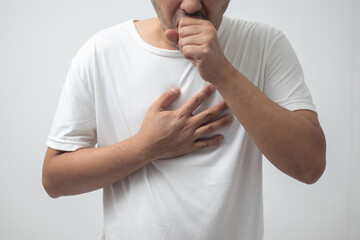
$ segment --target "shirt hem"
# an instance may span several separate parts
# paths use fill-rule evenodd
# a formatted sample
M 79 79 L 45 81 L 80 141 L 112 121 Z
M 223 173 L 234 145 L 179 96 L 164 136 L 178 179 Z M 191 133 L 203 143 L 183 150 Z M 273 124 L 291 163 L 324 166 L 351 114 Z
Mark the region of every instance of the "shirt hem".
M 46 145 L 50 148 L 57 150 L 64 151 L 75 151 L 82 148 L 90 148 L 95 146 L 88 143 L 85 143 L 69 141 L 59 140 L 49 137 L 46 143 Z
M 283 104 L 281 106 L 291 111 L 302 110 L 310 110 L 316 113 L 317 113 L 317 111 L 315 105 L 311 102 L 298 101 L 294 101 L 289 103 Z

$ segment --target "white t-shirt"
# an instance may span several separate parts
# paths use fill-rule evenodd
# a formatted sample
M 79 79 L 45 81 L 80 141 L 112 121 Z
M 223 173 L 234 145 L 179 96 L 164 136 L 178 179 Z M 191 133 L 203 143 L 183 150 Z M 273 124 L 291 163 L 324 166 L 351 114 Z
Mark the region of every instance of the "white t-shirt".
M 220 146 L 201 150 L 187 155 L 171 159 L 156 160 L 112 185 L 104 188 L 104 238 L 111 240 L 115 239 L 138 240 L 142 239 L 151 240 L 201 239 L 208 240 L 262 239 L 263 232 L 262 185 L 262 155 L 239 122 L 235 120 L 230 124 L 217 131 L 225 136 L 225 140 Z M 108 146 L 126 139 L 136 134 L 139 130 L 147 109 L 163 92 L 175 86 L 179 86 L 182 94 L 169 108 L 177 109 L 209 83 L 201 79 L 195 67 L 176 50 L 168 50 L 156 48 L 144 42 L 138 33 L 132 20 L 121 24 L 104 30 L 94 36 L 79 50 L 72 62 L 62 93 L 55 118 L 47 144 L 50 148 L 67 151 L 74 151 L 80 148 Z M 315 111 L 310 94 L 303 80 L 303 73 L 295 53 L 283 33 L 276 28 L 263 24 L 225 17 L 218 31 L 218 35 L 226 56 L 231 63 L 273 101 L 290 110 L 305 109 Z M 216 92 L 196 111 L 201 111 L 222 101 L 221 96 Z

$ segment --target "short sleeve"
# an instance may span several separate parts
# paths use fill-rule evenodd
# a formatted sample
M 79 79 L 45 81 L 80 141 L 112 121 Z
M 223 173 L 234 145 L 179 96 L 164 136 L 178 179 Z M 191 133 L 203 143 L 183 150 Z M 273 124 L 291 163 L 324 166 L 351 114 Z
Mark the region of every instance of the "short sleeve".
M 94 147 L 97 141 L 96 132 L 96 123 L 94 101 L 87 86 L 80 76 L 75 66 L 75 60 L 73 60 L 64 85 L 62 91 L 50 133 L 47 142 L 47 146 L 56 150 L 69 151 L 74 151 L 81 148 Z
M 285 35 L 280 31 L 277 32 L 270 42 L 268 53 L 266 60 L 264 94 L 279 105 L 291 111 L 303 109 L 310 110 L 316 112 L 316 109 L 313 103 L 310 92 L 304 81 L 304 75 L 298 59 L 293 49 Z

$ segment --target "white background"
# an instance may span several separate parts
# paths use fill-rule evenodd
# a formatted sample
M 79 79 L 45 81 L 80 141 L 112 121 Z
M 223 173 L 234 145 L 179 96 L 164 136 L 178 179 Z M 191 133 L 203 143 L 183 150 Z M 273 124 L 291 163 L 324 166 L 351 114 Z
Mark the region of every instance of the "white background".
M 82 44 L 92 35 L 102 29 L 130 19 L 142 19 L 155 16 L 150 0 L 121 1 L 117 0 L 79 0 L 75 1 L 33 0 L 0 0 L 0 192 L 0 239 L 35 239 L 39 240 L 96 239 L 102 230 L 102 191 L 82 195 L 52 199 L 47 196 L 41 185 L 42 160 L 46 149 L 45 144 L 60 93 L 71 59 Z M 287 36 L 297 53 L 304 70 L 307 83 L 312 93 L 327 140 L 327 169 L 318 183 L 309 186 L 295 181 L 280 172 L 264 160 L 264 174 L 265 240 L 319 240 L 360 239 L 360 96 L 360 0 L 240 0 L 232 0 L 227 15 L 268 23 L 281 29 Z

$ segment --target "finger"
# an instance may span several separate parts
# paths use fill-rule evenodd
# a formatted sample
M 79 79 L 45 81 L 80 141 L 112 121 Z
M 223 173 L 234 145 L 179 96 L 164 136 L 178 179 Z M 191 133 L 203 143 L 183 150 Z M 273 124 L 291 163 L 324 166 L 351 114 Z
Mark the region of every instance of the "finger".
M 203 137 L 210 134 L 228 124 L 232 121 L 233 118 L 231 114 L 228 114 L 213 122 L 200 127 L 194 131 L 194 136 L 197 139 Z
M 169 29 L 165 31 L 165 35 L 168 40 L 173 43 L 177 45 L 179 40 L 179 35 L 178 31 L 171 29 Z
M 210 85 L 208 85 L 183 105 L 178 111 L 179 111 L 184 114 L 190 115 L 207 99 L 215 90 L 214 86 Z
M 154 107 L 158 110 L 165 110 L 168 105 L 172 102 L 178 97 L 180 93 L 180 89 L 177 87 L 171 88 L 173 89 L 168 90 L 161 95 L 153 104 Z
M 188 17 L 183 17 L 179 19 L 178 28 L 180 28 L 191 25 L 206 25 L 210 24 L 213 25 L 207 20 L 194 18 Z
M 198 140 L 194 142 L 192 148 L 193 146 L 193 151 L 199 150 L 204 148 L 211 147 L 218 145 L 222 142 L 223 142 L 224 138 L 222 135 L 218 135 L 211 138 L 207 139 Z
M 189 36 L 198 35 L 204 32 L 204 30 L 202 26 L 200 25 L 195 25 L 193 26 L 187 26 L 180 28 L 179 27 L 178 34 L 179 38 L 183 38 Z
M 190 61 L 195 65 L 193 66 L 197 66 L 198 61 L 202 60 L 206 56 L 207 52 L 206 48 L 204 48 L 204 42 L 207 41 L 203 38 L 198 37 L 198 39 L 196 36 L 192 36 L 184 39 L 180 39 L 179 42 L 178 46 L 184 58 Z
M 203 45 L 185 45 L 181 47 L 181 52 L 184 57 L 185 58 L 189 60 L 194 60 L 195 62 L 201 59 L 203 59 L 207 52 L 208 51 L 207 48 L 204 48 Z
M 180 38 L 178 44 L 181 50 L 185 46 L 200 46 L 204 44 L 206 42 L 207 38 L 204 36 L 192 35 L 194 36 L 189 36 L 184 38 Z
M 219 104 L 208 109 L 193 116 L 191 120 L 194 125 L 196 126 L 200 126 L 212 120 L 227 109 L 228 109 L 228 107 L 225 102 L 223 102 Z

